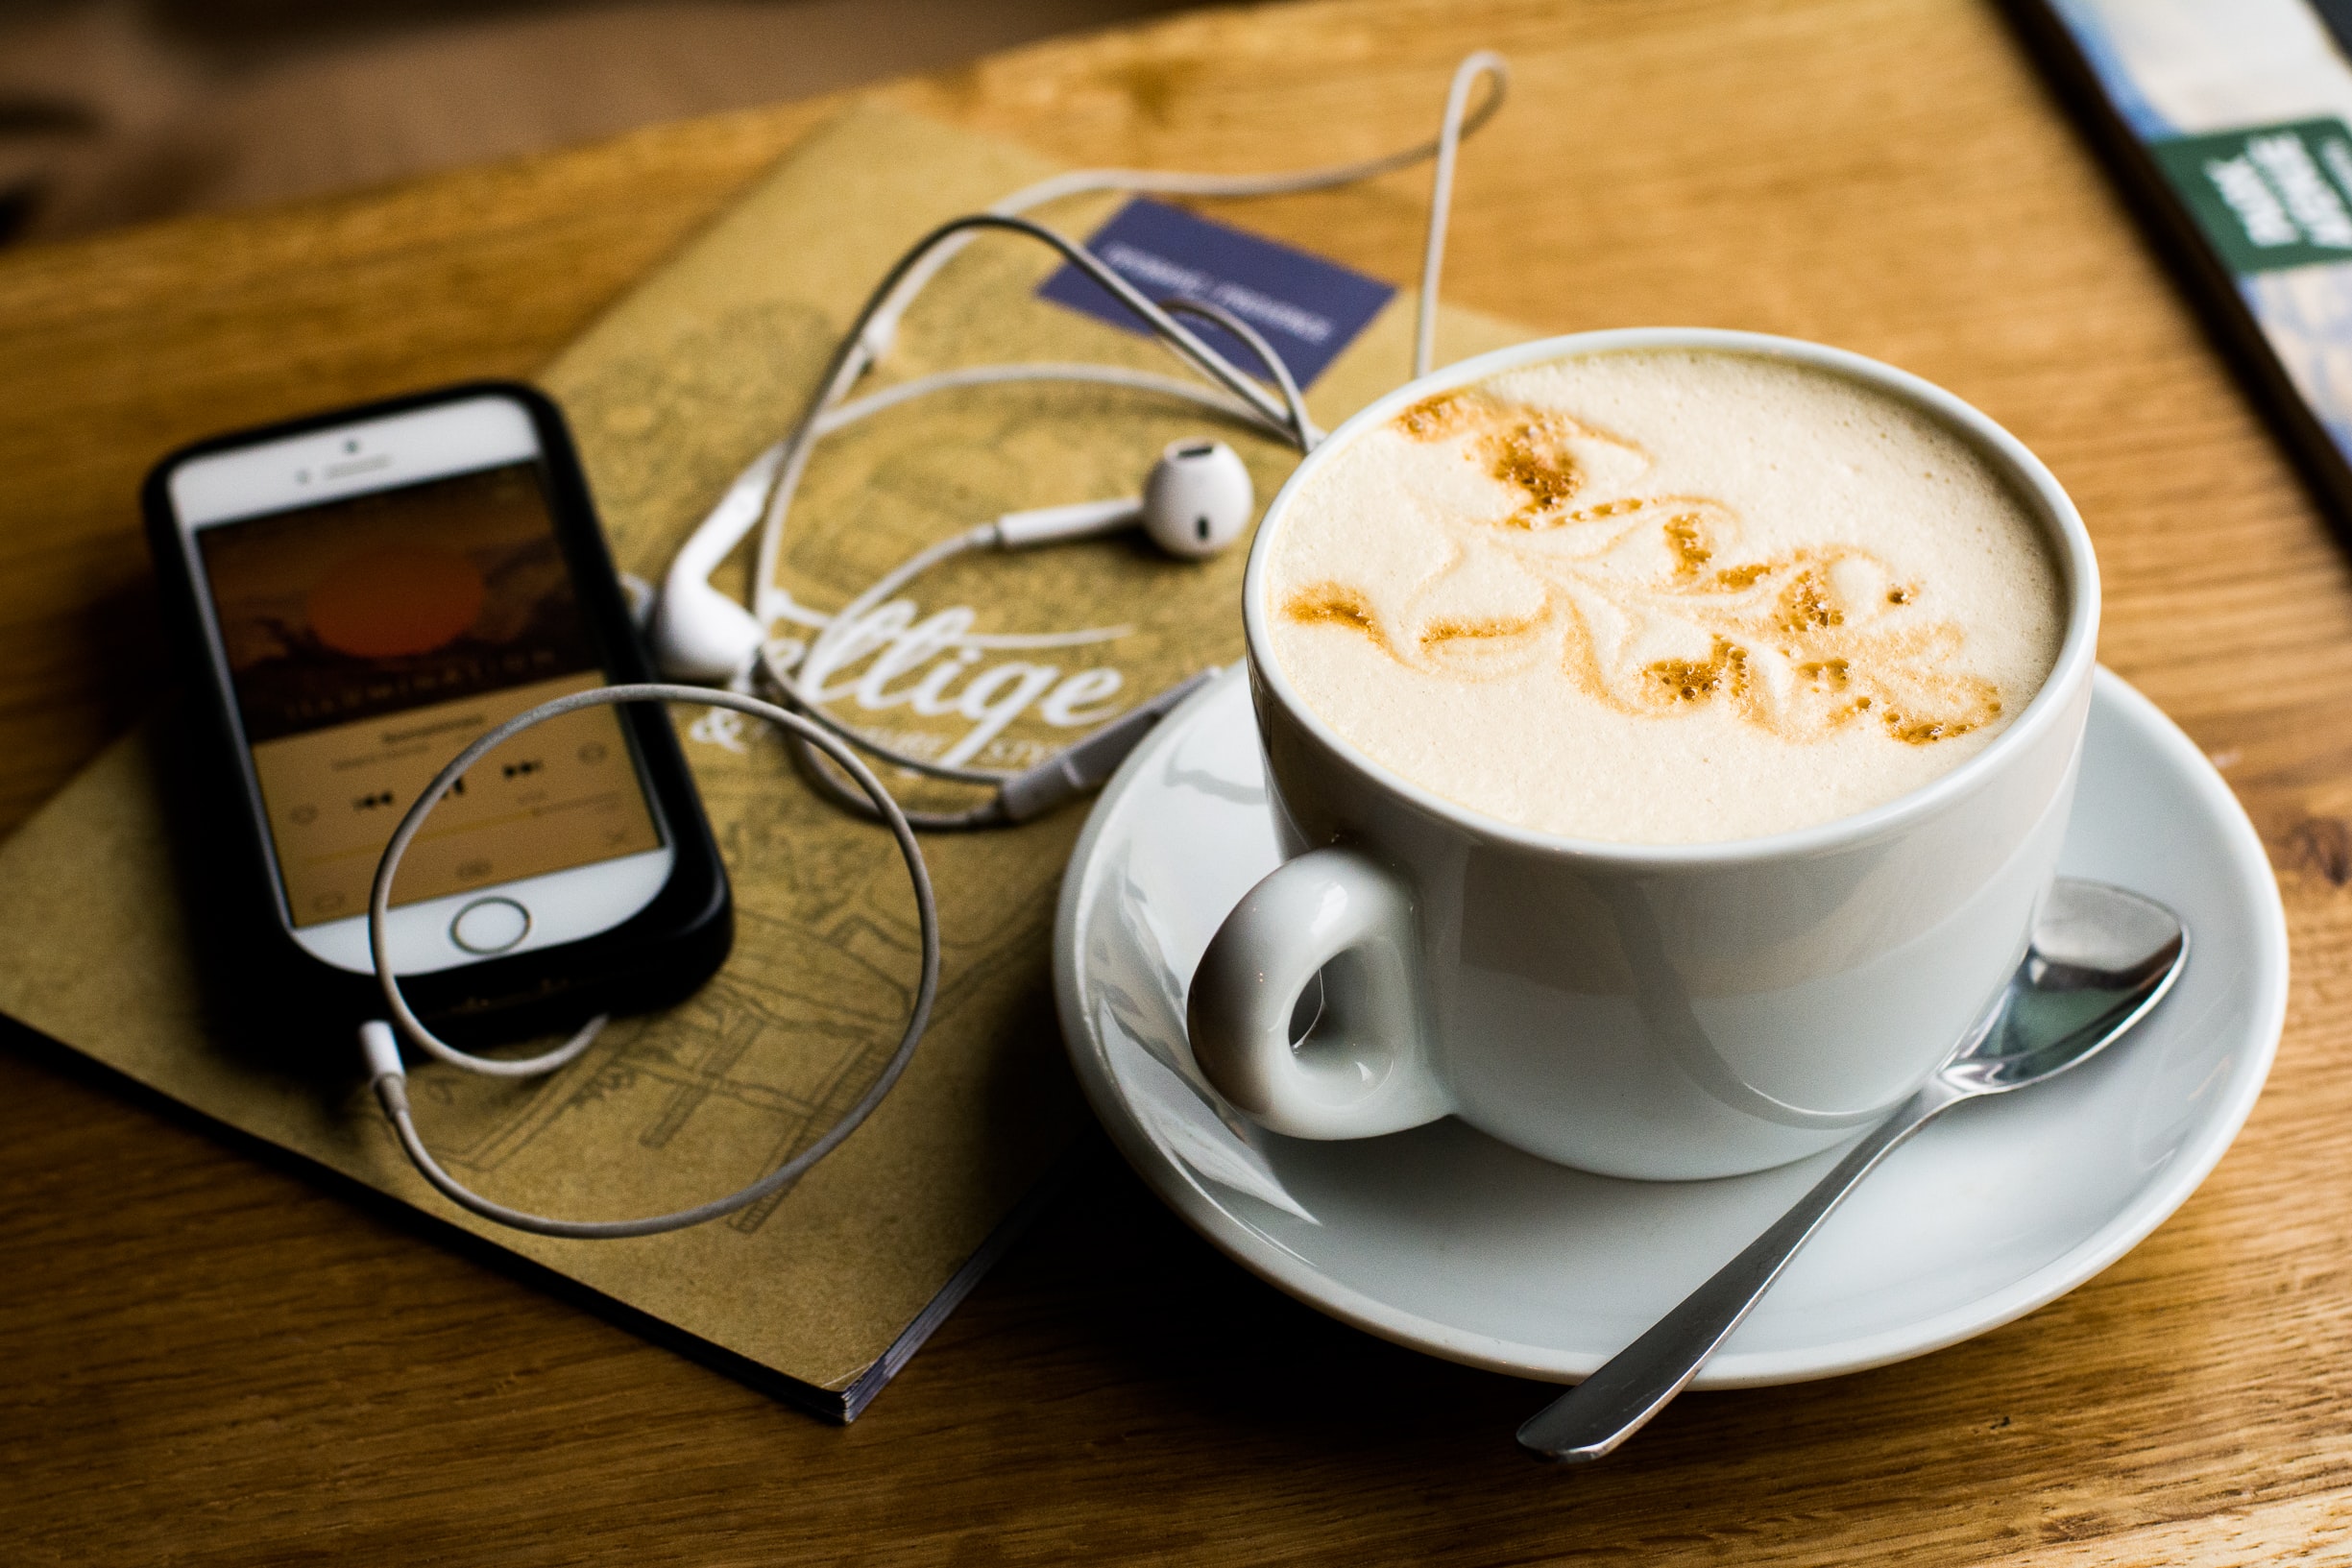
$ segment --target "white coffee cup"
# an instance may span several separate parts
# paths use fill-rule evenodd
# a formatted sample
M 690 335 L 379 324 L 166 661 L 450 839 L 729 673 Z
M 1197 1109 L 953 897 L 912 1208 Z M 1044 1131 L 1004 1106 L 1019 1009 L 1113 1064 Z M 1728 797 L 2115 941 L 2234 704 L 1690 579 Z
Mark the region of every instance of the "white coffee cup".
M 1233 1106 L 1273 1132 L 1312 1139 L 1370 1138 L 1451 1115 L 1531 1153 L 1605 1175 L 1697 1179 L 1758 1170 L 1831 1146 L 1903 1100 L 1940 1063 L 2020 961 L 2035 907 L 2051 881 L 2070 809 L 2094 675 L 2100 590 L 2091 543 L 2075 508 L 2040 461 L 1984 415 L 1927 381 L 1858 355 L 1792 339 L 1680 327 L 1605 331 L 1535 342 L 1465 361 L 1401 388 L 1354 415 L 1297 469 L 1260 523 L 1243 590 L 1249 678 L 1284 864 L 1250 890 L 1212 939 L 1191 982 L 1190 1041 L 1202 1073 Z M 1932 417 L 2000 472 L 2049 535 L 2066 602 L 2065 635 L 2053 669 L 2025 710 L 1980 752 L 1922 787 L 1879 807 L 1812 828 L 1718 843 L 1627 845 L 1540 832 L 1482 815 L 1405 780 L 1345 740 L 1302 701 L 1273 656 L 1266 599 L 1271 550 L 1300 490 L 1361 431 L 1437 393 L 1529 364 L 1583 353 L 1643 349 L 1758 353 L 1839 375 Z M 1294 1049 L 1292 1023 L 1321 974 L 1322 1021 Z

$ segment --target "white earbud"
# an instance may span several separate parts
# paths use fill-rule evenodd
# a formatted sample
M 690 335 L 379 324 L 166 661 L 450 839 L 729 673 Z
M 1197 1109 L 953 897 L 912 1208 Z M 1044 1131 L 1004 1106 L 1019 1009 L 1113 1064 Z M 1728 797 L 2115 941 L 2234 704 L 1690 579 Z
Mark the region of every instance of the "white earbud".
M 1011 549 L 1104 535 L 1139 525 L 1164 552 L 1183 559 L 1205 559 L 1232 543 L 1247 526 L 1254 509 L 1254 492 L 1247 468 L 1228 446 L 1216 441 L 1189 440 L 1170 445 L 1150 471 L 1142 497 L 1069 504 L 1006 514 L 992 526 L 996 545 Z
M 777 467 L 781 448 L 770 448 L 740 475 L 673 560 L 667 575 L 647 632 L 657 667 L 669 679 L 722 684 L 750 667 L 766 635 L 756 615 L 709 582 L 714 571 L 759 520 Z
M 669 679 L 722 684 L 750 667 L 766 633 L 751 613 L 692 570 L 673 569 L 660 598 L 648 632 L 657 667 Z
M 1219 553 L 1237 539 L 1248 524 L 1254 509 L 1254 492 L 1247 468 L 1231 448 L 1220 441 L 1187 441 L 1170 445 L 1155 464 L 1147 481 L 1143 508 L 1144 529 L 1161 549 L 1182 559 L 1203 559 Z

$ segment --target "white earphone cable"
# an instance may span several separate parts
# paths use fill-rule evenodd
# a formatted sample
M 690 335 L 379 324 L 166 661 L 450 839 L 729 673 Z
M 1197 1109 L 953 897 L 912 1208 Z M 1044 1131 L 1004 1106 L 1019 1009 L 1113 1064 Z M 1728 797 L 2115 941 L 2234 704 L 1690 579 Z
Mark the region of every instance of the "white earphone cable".
M 1200 317 L 1228 331 L 1247 346 L 1276 385 L 1288 413 L 1287 436 L 1302 455 L 1312 451 L 1324 435 L 1307 413 L 1300 388 L 1286 363 L 1262 334 L 1236 314 L 1213 302 L 1177 296 L 1160 302 L 1171 315 L 1186 314 Z
M 1096 383 L 1177 398 L 1244 423 L 1260 433 L 1284 437 L 1290 424 L 1272 422 L 1255 408 L 1216 388 L 1126 367 L 1070 362 L 1035 362 L 968 367 L 937 373 L 893 385 L 830 409 L 817 420 L 815 433 L 820 439 L 887 409 L 941 391 L 982 385 L 1030 382 Z M 768 449 L 781 454 L 782 442 Z
M 1499 107 L 1507 87 L 1508 66 L 1500 54 L 1481 50 L 1466 58 L 1457 68 L 1450 84 L 1440 134 L 1436 142 L 1428 222 L 1417 309 L 1413 374 L 1416 379 L 1427 375 L 1433 367 L 1438 301 L 1460 141 Z M 1494 83 L 1489 97 L 1475 118 L 1465 117 L 1468 94 L 1481 76 Z
M 934 543 L 871 585 L 835 615 L 803 656 L 801 667 L 834 650 L 841 639 L 855 636 L 864 615 L 909 581 L 953 557 L 993 544 L 993 525 L 984 525 Z M 906 754 L 850 731 L 817 706 L 816 696 L 800 688 L 795 671 L 788 668 L 775 656 L 772 644 L 760 650 L 764 671 L 813 721 L 864 751 L 936 779 L 994 786 L 1008 775 L 1005 772 L 946 764 Z
M 372 962 L 394 1025 L 373 1019 L 358 1031 L 372 1087 L 412 1162 L 428 1182 L 458 1205 L 501 1224 L 544 1235 L 586 1239 L 637 1237 L 683 1228 L 731 1214 L 785 1187 L 827 1155 L 855 1130 L 890 1091 L 912 1058 L 929 1022 L 942 966 L 936 902 L 920 849 L 908 817 L 857 754 L 793 712 L 743 694 L 668 684 L 635 684 L 593 688 L 549 700 L 494 728 L 460 752 L 428 784 L 396 829 L 378 864 L 370 896 L 369 929 Z M 454 1067 L 496 1076 L 532 1076 L 569 1063 L 589 1046 L 607 1020 L 599 1015 L 558 1049 L 521 1061 L 479 1057 L 447 1045 L 415 1015 L 402 993 L 392 962 L 387 926 L 392 884 L 401 857 L 456 780 L 496 746 L 548 719 L 587 707 L 638 701 L 687 702 L 727 708 L 769 722 L 820 749 L 854 780 L 875 817 L 889 827 L 910 877 L 915 900 L 921 955 L 918 983 L 902 1038 L 878 1077 L 820 1139 L 775 1170 L 730 1195 L 668 1214 L 625 1220 L 577 1221 L 540 1216 L 502 1205 L 466 1188 L 434 1160 L 415 1127 L 393 1025 L 415 1047 Z

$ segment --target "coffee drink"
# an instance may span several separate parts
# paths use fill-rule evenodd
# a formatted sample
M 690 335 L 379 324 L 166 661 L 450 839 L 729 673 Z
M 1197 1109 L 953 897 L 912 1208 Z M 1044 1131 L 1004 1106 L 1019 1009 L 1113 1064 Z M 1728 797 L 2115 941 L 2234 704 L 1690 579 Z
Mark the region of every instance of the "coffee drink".
M 2007 981 L 2063 850 L 2096 678 L 2098 565 L 2072 500 L 2026 447 L 1950 393 L 1852 353 L 1796 341 L 1695 327 L 1592 332 L 1497 351 L 1400 388 L 1351 418 L 1303 461 L 1258 526 L 1244 602 L 1252 708 L 1281 864 L 1244 895 L 1203 951 L 1184 1001 L 1192 1058 L 1225 1103 L 1278 1135 L 1322 1139 L 1374 1138 L 1451 1116 L 1520 1150 L 1610 1176 L 1690 1180 L 1756 1170 L 1831 1147 L 1912 1095 Z M 1308 999 L 1323 1004 L 1304 1041 L 1293 1029 Z
M 1411 783 L 1481 814 L 1535 831 L 1620 843 L 1711 843 L 1763 835 L 1844 818 L 1910 792 L 1979 752 L 2024 709 L 2052 670 L 2067 624 L 2066 597 L 2047 529 L 1993 465 L 1955 432 L 1912 405 L 1830 371 L 1733 350 L 1634 350 L 1583 354 L 1513 370 L 1416 403 L 1328 455 L 1284 508 L 1262 582 L 1271 653 L 1303 703 L 1352 746 Z

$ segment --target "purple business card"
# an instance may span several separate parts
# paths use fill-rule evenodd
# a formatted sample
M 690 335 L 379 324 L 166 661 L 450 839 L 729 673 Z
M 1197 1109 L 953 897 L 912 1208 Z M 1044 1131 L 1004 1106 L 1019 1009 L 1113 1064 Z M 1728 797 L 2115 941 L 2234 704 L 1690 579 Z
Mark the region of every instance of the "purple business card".
M 1302 387 L 1308 385 L 1355 338 L 1395 292 L 1393 286 L 1305 252 L 1205 219 L 1176 207 L 1139 197 L 1127 205 L 1086 242 L 1095 254 L 1150 299 L 1190 298 L 1219 305 L 1248 323 L 1266 338 Z M 1078 269 L 1065 264 L 1041 286 L 1039 296 L 1140 335 L 1148 329 L 1102 286 Z M 1188 319 L 1185 324 L 1221 353 L 1253 374 L 1260 370 L 1253 352 L 1215 325 Z

